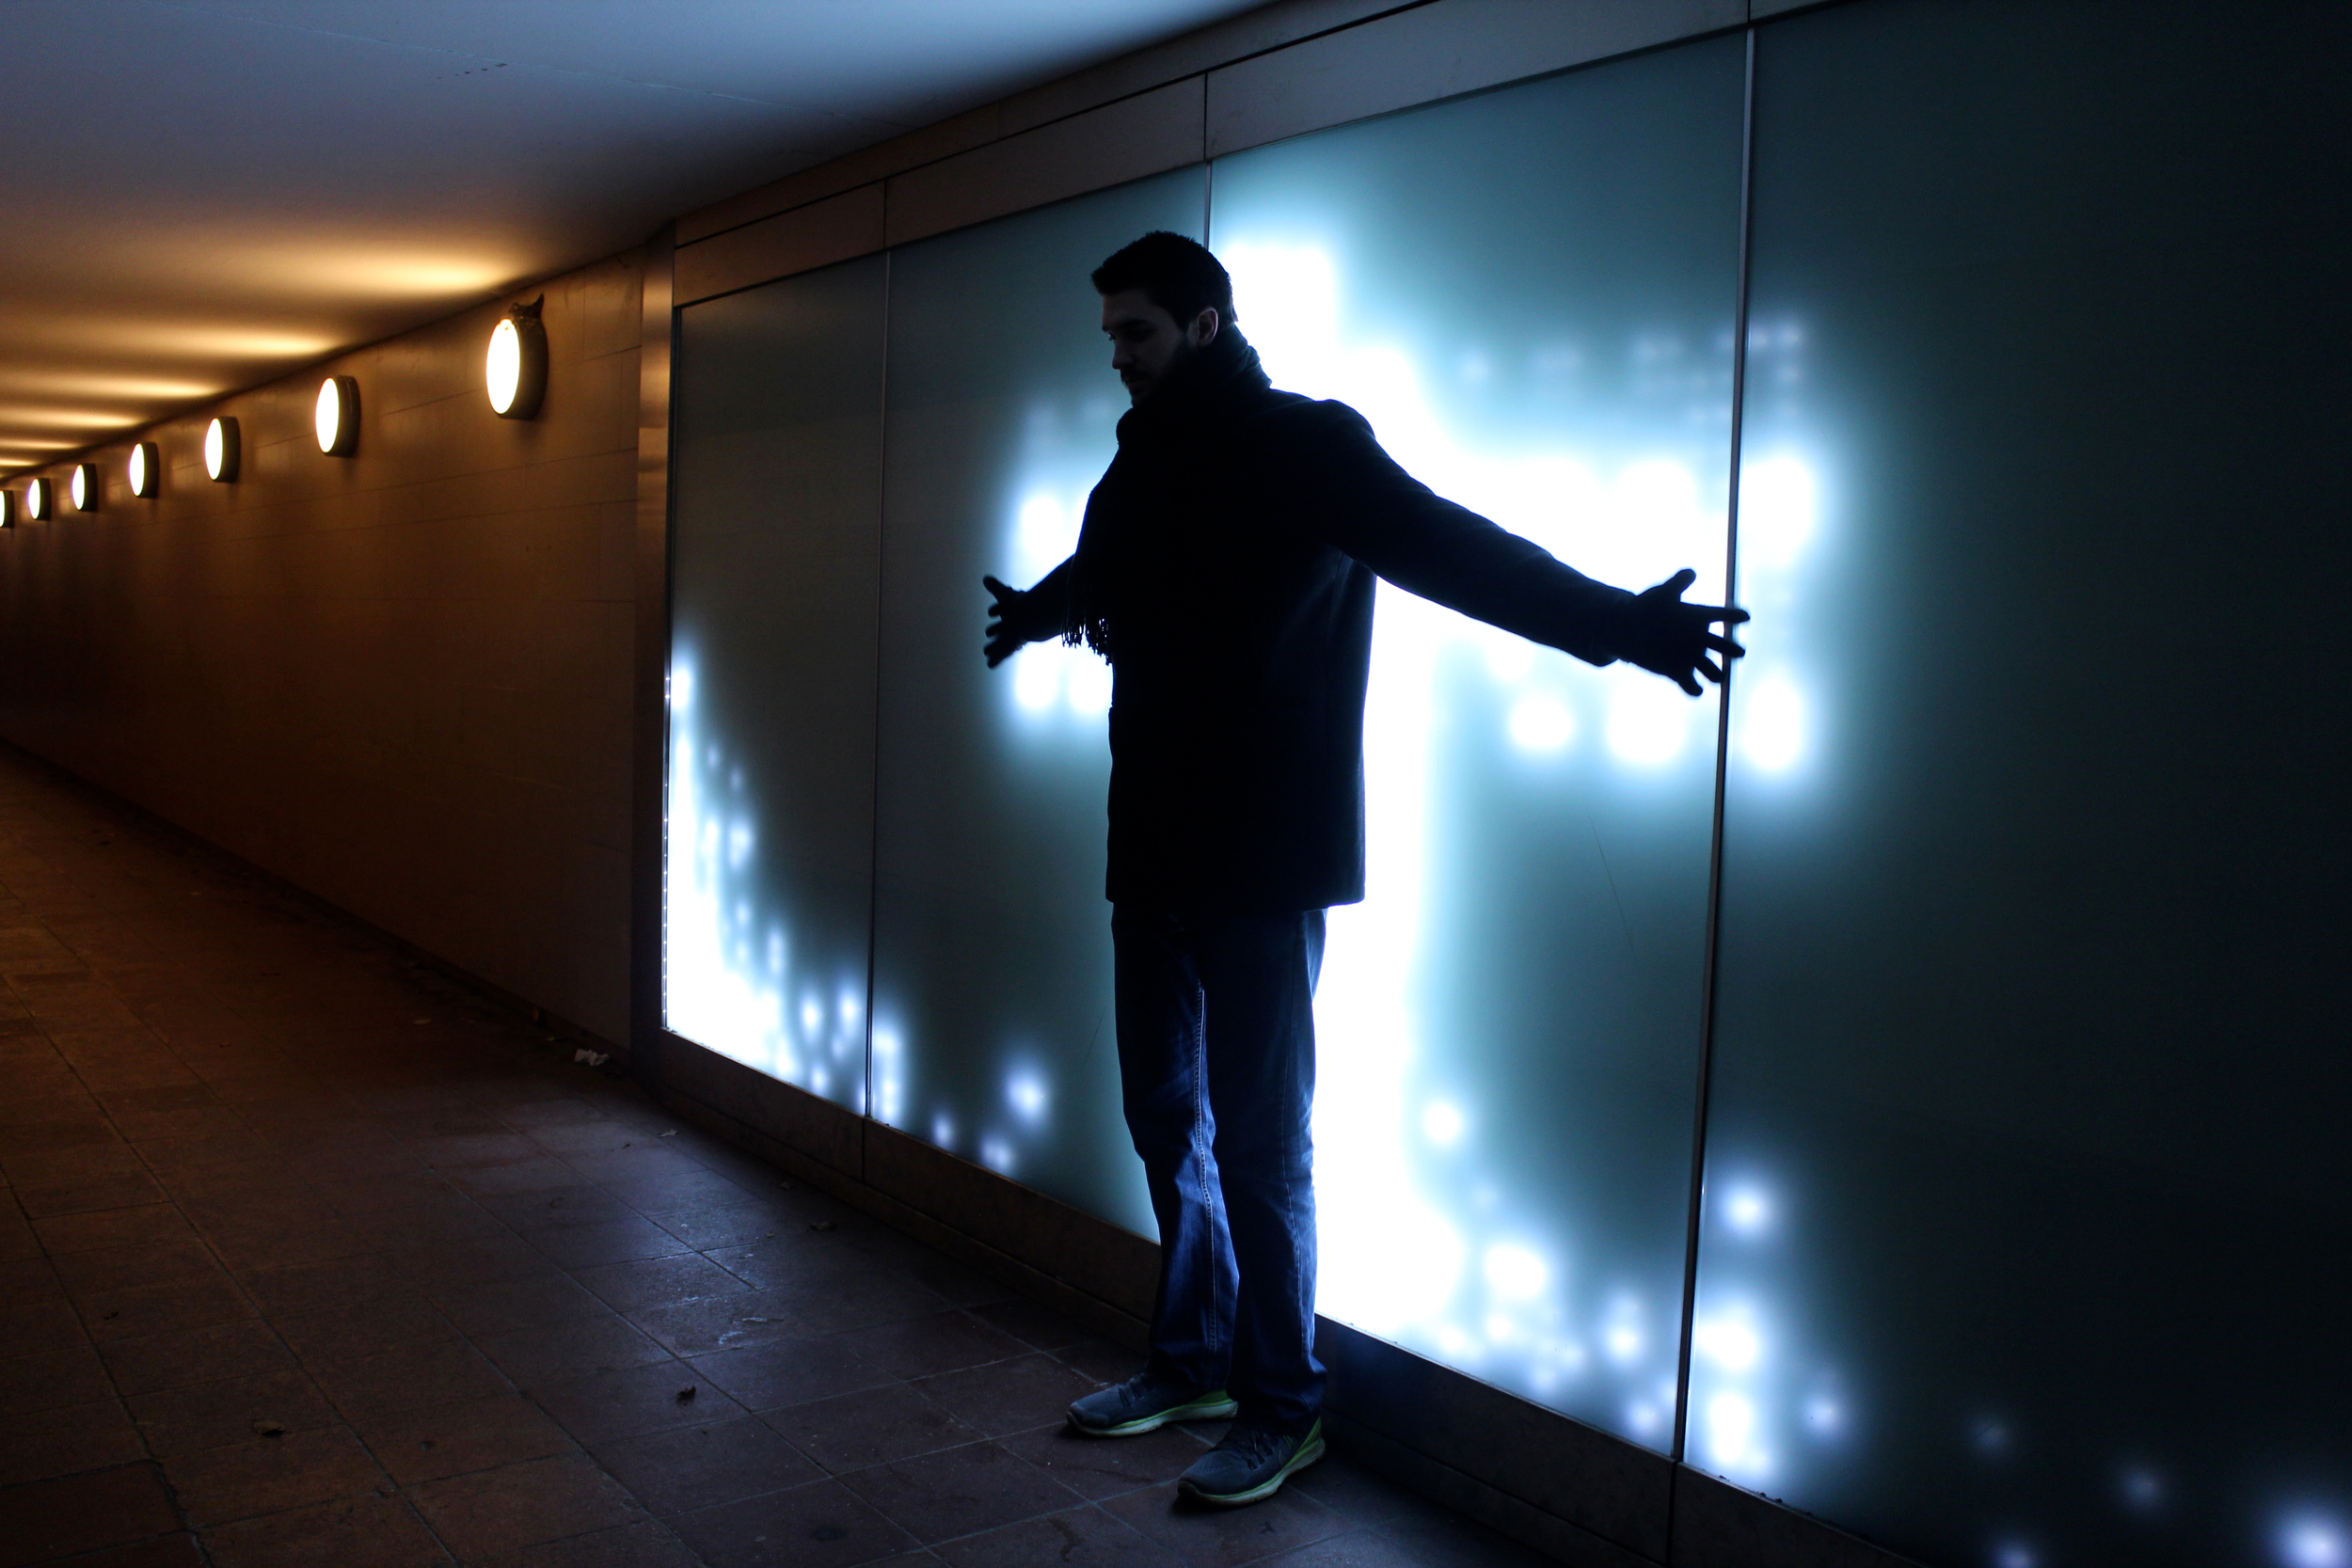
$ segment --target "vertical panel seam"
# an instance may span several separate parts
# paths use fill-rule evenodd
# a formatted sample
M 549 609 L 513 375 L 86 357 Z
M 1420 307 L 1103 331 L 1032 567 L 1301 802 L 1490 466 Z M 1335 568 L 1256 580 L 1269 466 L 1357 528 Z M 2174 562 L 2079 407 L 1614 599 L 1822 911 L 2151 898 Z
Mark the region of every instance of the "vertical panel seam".
M 882 698 L 882 694 L 883 536 L 886 519 L 888 420 L 888 353 L 893 262 L 893 250 L 886 246 L 882 253 L 881 352 L 882 373 L 879 379 L 875 556 L 875 624 L 872 668 L 874 679 L 874 720 L 869 783 L 869 827 L 867 979 L 865 1012 L 864 1081 L 858 1154 L 858 1180 L 870 1184 L 867 1167 L 869 1124 L 875 1120 L 874 1077 L 875 1009 L 878 983 L 879 855 Z M 884 231 L 886 237 L 888 192 L 884 186 Z
M 1706 1151 L 1715 1031 L 1721 922 L 1722 872 L 1732 679 L 1736 660 L 1725 658 L 1719 697 L 1699 1056 L 1694 1100 L 1677 1371 L 1675 1435 L 1669 1457 L 1677 1466 L 1685 1461 L 1690 1425 L 1690 1389 L 1698 1250 L 1702 1222 Z M 1725 599 L 1736 597 L 1739 512 L 1749 310 L 1755 126 L 1756 33 L 1752 25 L 1745 33 L 1738 261 L 1734 325 L 1725 556 Z M 1667 1560 L 1673 1561 L 1675 1474 L 1669 1471 Z

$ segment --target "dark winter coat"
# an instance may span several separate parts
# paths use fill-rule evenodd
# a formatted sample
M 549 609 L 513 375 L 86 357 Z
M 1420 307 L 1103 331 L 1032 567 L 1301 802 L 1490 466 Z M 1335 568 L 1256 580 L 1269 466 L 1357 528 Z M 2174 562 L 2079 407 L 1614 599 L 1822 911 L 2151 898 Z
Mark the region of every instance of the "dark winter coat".
M 1037 587 L 1064 602 L 1063 627 L 1108 657 L 1114 669 L 1107 895 L 1113 900 L 1199 911 L 1305 910 L 1359 901 L 1365 894 L 1362 733 L 1376 574 L 1402 588 L 1597 665 L 1613 661 L 1608 627 L 1630 594 L 1582 577 L 1534 544 L 1429 491 L 1383 451 L 1365 419 L 1344 404 L 1273 390 L 1254 351 L 1232 329 L 1119 422 L 1119 452 L 1089 499 L 1077 552 Z

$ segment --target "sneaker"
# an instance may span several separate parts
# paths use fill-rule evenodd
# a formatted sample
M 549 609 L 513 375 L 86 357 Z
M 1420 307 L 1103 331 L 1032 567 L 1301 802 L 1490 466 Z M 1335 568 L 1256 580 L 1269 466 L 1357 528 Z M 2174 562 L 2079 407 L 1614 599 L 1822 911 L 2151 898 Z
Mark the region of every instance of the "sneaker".
M 1207 1504 L 1232 1507 L 1252 1503 L 1273 1495 L 1291 1474 L 1318 1461 L 1326 1451 L 1319 1418 L 1304 1435 L 1237 1424 L 1220 1443 L 1185 1471 L 1177 1483 L 1182 1494 Z
M 1239 1406 L 1223 1389 L 1194 1394 L 1158 1379 L 1147 1371 L 1082 1398 L 1068 1407 L 1070 1425 L 1084 1434 L 1101 1437 L 1140 1436 L 1173 1421 L 1224 1419 L 1236 1415 Z

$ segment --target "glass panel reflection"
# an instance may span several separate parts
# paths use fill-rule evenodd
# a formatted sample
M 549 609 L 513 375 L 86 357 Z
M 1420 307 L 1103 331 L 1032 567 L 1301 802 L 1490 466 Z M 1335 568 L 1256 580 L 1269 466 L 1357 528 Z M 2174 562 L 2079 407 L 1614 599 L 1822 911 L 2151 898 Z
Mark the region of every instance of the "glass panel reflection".
M 879 256 L 691 307 L 681 312 L 676 383 L 664 1004 L 668 1027 L 707 1047 L 852 1108 L 864 1108 L 873 760 L 874 657 L 880 503 L 884 261 Z
M 981 660 L 985 572 L 1026 587 L 1073 548 L 1085 499 L 1115 451 L 1114 427 L 1128 400 L 1109 366 L 1089 273 L 1116 247 L 1154 228 L 1200 235 L 1206 172 L 1196 167 L 909 246 L 894 254 L 891 292 L 874 1030 L 875 1116 L 938 1145 L 1150 1236 L 1155 1229 L 1120 1109 L 1104 867 L 1109 671 L 1097 657 L 1056 643 L 1030 646 L 993 673 Z
M 1366 732 L 1370 897 L 1333 913 L 1317 1008 L 1322 1065 L 1316 1126 L 1324 1312 L 1657 1449 L 1673 1427 L 1711 827 L 1716 710 L 1629 666 L 1597 671 L 1382 586 Z M 1725 40 L 1222 159 L 1216 167 L 1212 243 L 1235 277 L 1238 318 L 1279 387 L 1351 403 L 1414 475 L 1598 578 L 1637 588 L 1693 565 L 1692 599 L 1720 601 L 1724 557 L 1742 112 L 1742 43 Z
M 1773 24 L 1759 34 L 1753 284 L 1740 593 L 1756 615 L 1731 719 L 1717 1045 L 1691 1401 L 1691 1460 L 1938 1564 L 2303 1564 L 2352 1561 L 2352 1358 L 2341 1330 L 2352 1080 L 2344 1059 L 2346 845 L 2340 806 L 2352 714 L 2333 667 L 2334 589 L 2348 565 L 2336 481 L 2348 333 L 2341 306 L 2352 23 L 2341 8 L 2171 8 L 2136 12 L 2131 27 L 2056 0 L 1953 7 L 1880 0 Z

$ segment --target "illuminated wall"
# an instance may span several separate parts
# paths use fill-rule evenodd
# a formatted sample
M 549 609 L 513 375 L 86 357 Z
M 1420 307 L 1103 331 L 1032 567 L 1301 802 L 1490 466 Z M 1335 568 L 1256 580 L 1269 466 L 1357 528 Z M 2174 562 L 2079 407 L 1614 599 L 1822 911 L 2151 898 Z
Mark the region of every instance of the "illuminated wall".
M 1667 1448 L 1673 1429 L 1703 985 L 1717 710 L 1629 666 L 1598 671 L 1384 586 L 1379 593 L 1366 739 L 1369 898 L 1333 912 L 1317 1012 L 1323 1074 L 1316 1118 L 1322 1311 L 1651 1447 Z M 1736 38 L 1239 154 L 1216 165 L 1212 242 L 1235 277 L 1237 313 L 1279 386 L 1351 403 L 1412 473 L 1602 579 L 1644 587 L 1689 564 L 1719 603 L 1724 581 L 1739 233 L 1743 47 Z
M 2346 712 L 2326 636 L 2346 553 L 2333 478 L 2341 440 L 2346 24 L 2334 8 L 2176 7 L 2119 28 L 2088 7 L 1865 0 L 1757 28 L 1752 101 L 1742 37 L 1722 38 L 1222 158 L 681 312 L 667 1015 L 677 1032 L 1139 1232 L 1151 1225 L 1118 1110 L 1103 859 L 1106 671 L 1051 644 L 984 670 L 981 572 L 1029 581 L 1067 552 L 1122 408 L 1085 274 L 1146 228 L 1205 232 L 1235 274 L 1241 322 L 1280 385 L 1354 403 L 1414 472 L 1598 576 L 1638 587 L 1687 563 L 1722 592 L 1738 463 L 1738 596 L 1757 613 L 1720 759 L 1716 704 L 1518 643 L 1384 587 L 1367 728 L 1372 895 L 1334 916 L 1319 1006 L 1325 1313 L 1935 1563 L 2352 1565 L 2352 1365 L 2340 1346 L 2352 1076 L 2342 1067 Z M 1744 380 L 1735 387 L 1744 144 L 1751 192 Z M 1694 1283 L 1687 1228 L 1698 1135 L 1706 1155 Z M 1694 1290 L 1687 1398 L 1677 1399 L 1686 1283 Z M 1714 922 L 1712 1073 L 1700 1099 Z
M 2352 1077 L 2345 1065 L 2347 709 L 2333 630 L 2347 553 L 2338 467 L 2344 425 L 2348 18 L 2341 8 L 2175 7 L 2115 20 L 2099 7 L 1849 5 L 1759 30 L 1740 596 L 1756 615 L 1734 707 L 1724 849 L 1720 987 L 1692 1402 L 1691 1460 L 1940 1563 L 2026 1568 L 2129 1563 L 2330 1565 L 2352 1562 L 2352 1362 L 2344 1332 Z
M 884 260 L 877 256 L 699 305 L 681 313 L 676 380 L 664 964 L 668 1026 L 712 1050 L 856 1110 L 865 1109 L 881 477 Z
M 1200 233 L 1206 182 L 1194 168 L 905 247 L 892 257 L 876 945 L 875 1114 L 884 1121 L 1150 1236 L 1154 1225 L 1120 1112 L 1104 876 L 1110 675 L 1101 659 L 1054 642 L 1033 646 L 992 673 L 981 657 L 986 572 L 1025 586 L 1073 549 L 1084 499 L 1115 451 L 1114 425 L 1127 400 L 1109 365 L 1089 273 L 1110 251 L 1152 228 Z

